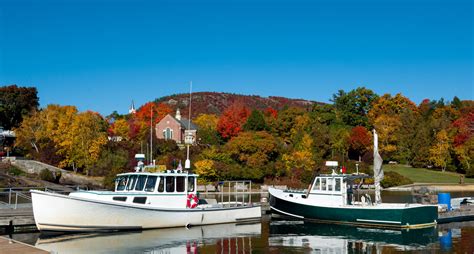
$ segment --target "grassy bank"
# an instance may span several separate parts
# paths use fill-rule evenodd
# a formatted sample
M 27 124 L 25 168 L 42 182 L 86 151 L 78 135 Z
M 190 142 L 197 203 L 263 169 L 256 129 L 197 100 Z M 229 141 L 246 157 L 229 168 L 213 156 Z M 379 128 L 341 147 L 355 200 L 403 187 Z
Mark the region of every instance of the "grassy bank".
M 410 167 L 403 165 L 384 165 L 384 171 L 393 171 L 398 173 L 410 179 L 415 183 L 459 183 L 461 174 L 456 173 L 452 172 L 442 172 L 439 170 L 431 170 L 423 168 L 416 168 Z M 474 178 L 464 178 L 464 183 L 474 183 Z

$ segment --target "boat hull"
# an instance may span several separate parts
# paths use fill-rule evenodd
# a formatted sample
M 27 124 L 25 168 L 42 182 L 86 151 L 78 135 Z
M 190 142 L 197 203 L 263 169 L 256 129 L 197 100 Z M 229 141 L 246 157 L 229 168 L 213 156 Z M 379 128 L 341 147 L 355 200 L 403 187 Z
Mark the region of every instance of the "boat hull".
M 46 231 L 79 231 L 83 232 L 92 231 L 131 230 L 136 230 L 156 228 L 166 228 L 227 223 L 242 222 L 258 220 L 261 218 L 261 206 L 248 206 L 225 208 L 206 208 L 184 209 L 168 209 L 152 207 L 148 207 L 144 205 L 126 205 L 110 202 L 93 200 L 40 191 L 31 191 L 33 206 L 33 210 L 36 224 L 39 230 Z
M 324 222 L 347 224 L 352 224 L 362 226 L 377 227 L 400 228 L 419 228 L 428 227 L 436 225 L 438 215 L 437 210 L 437 206 L 428 205 L 424 206 L 418 205 L 406 206 L 402 204 L 398 206 L 393 205 L 359 206 L 344 206 L 334 207 L 303 203 L 296 201 L 288 200 L 282 195 L 283 191 L 274 189 L 270 191 L 270 206 L 273 214 L 274 213 L 301 219 L 314 220 Z

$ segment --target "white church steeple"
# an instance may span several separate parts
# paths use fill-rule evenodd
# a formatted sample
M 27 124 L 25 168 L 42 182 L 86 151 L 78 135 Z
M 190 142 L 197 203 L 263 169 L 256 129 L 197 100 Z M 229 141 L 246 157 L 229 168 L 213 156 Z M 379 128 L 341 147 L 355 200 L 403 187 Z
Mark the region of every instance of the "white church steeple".
M 134 102 L 133 99 L 131 105 L 129 109 L 129 114 L 135 114 L 136 112 L 135 105 L 134 107 Z
M 174 117 L 178 120 L 182 120 L 181 119 L 180 109 L 178 108 L 176 112 L 176 116 Z

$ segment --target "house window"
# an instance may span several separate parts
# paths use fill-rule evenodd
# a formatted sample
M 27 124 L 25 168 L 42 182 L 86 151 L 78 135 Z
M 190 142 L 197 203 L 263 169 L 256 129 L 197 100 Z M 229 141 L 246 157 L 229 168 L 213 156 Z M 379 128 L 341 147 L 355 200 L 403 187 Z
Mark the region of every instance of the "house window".
M 173 130 L 169 128 L 165 128 L 167 129 L 163 130 L 163 137 L 166 141 L 167 140 L 173 139 Z

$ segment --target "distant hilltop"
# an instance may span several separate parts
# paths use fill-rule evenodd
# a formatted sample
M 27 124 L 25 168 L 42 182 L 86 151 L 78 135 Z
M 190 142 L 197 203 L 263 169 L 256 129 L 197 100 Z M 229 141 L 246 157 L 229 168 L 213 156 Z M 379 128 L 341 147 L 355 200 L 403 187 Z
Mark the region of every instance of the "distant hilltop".
M 251 109 L 263 110 L 270 107 L 277 110 L 281 110 L 286 106 L 291 107 L 295 107 L 307 109 L 311 108 L 315 104 L 325 104 L 321 102 L 312 101 L 301 99 L 291 99 L 289 98 L 272 96 L 268 97 L 263 97 L 255 95 L 244 95 L 228 93 L 210 92 L 197 92 L 192 94 L 192 118 L 202 113 L 220 115 L 226 108 L 235 103 L 241 103 Z M 188 115 L 189 101 L 189 94 L 176 94 L 162 97 L 155 100 L 156 103 L 165 103 L 175 110 L 179 107 L 183 115 Z

